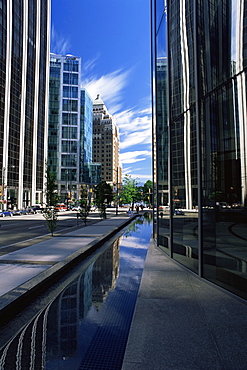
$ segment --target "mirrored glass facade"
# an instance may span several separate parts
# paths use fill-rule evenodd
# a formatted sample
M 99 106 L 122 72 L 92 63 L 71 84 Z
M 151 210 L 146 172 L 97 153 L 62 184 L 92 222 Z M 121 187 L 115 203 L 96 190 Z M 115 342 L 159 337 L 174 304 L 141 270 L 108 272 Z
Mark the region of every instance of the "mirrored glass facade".
M 29 0 L 24 1 L 14 0 L 0 0 L 0 127 L 0 160 L 1 208 L 22 208 L 42 201 L 43 196 L 45 164 L 47 149 L 47 111 L 49 64 L 50 0 L 39 1 Z
M 247 295 L 247 193 L 247 145 L 246 78 L 247 56 L 247 1 L 239 0 L 175 0 L 170 2 L 153 0 L 152 4 L 153 66 L 155 78 L 154 99 L 154 123 L 156 139 L 156 165 L 157 199 L 157 244 L 173 258 L 199 275 L 246 299 Z

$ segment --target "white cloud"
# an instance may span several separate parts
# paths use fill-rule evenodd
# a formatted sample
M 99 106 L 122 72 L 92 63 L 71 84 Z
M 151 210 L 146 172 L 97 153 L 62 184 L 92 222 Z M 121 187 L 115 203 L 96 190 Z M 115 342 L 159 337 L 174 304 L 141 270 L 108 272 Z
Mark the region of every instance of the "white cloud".
M 151 145 L 152 140 L 151 125 L 151 111 L 149 107 L 142 109 L 138 109 L 133 108 L 122 112 L 116 115 L 116 120 L 120 130 L 120 135 L 121 139 L 120 142 L 120 146 L 121 150 L 125 149 L 134 145 L 141 144 L 146 144 Z
M 92 71 L 97 63 L 98 60 L 100 56 L 100 53 L 98 53 L 93 59 L 85 61 L 84 63 L 82 60 L 82 70 L 87 74 L 91 72 L 89 71 Z
M 51 35 L 51 52 L 58 54 L 65 55 L 69 53 L 70 43 L 69 39 L 67 39 L 63 37 L 58 35 L 54 27 L 55 26 L 52 26 Z
M 118 111 L 122 109 L 122 91 L 127 85 L 129 81 L 130 70 L 126 72 L 120 69 L 102 76 L 98 78 L 95 76 L 89 78 L 82 82 L 83 87 L 85 87 L 88 92 L 94 100 L 99 93 L 102 99 L 105 103 L 110 114 L 113 114 Z
M 146 250 L 147 248 L 145 244 L 145 238 L 143 238 L 143 244 L 141 236 L 135 237 L 137 236 L 128 236 L 126 237 L 124 236 L 121 241 L 121 246 L 124 248 L 132 248 Z M 121 252 L 121 256 L 128 256 L 128 251 L 123 249 Z M 143 257 L 141 256 L 140 256 L 141 258 Z M 132 256 L 131 258 L 133 258 Z
M 150 180 L 152 179 L 152 175 L 151 173 L 147 174 L 139 174 L 131 173 L 131 177 L 138 180 L 138 179 L 147 180 L 145 181 Z
M 133 151 L 122 153 L 120 153 L 120 157 L 121 163 L 125 164 L 126 163 L 135 163 L 140 161 L 144 161 L 147 157 L 151 157 L 152 153 L 152 151 L 144 150 L 142 151 Z

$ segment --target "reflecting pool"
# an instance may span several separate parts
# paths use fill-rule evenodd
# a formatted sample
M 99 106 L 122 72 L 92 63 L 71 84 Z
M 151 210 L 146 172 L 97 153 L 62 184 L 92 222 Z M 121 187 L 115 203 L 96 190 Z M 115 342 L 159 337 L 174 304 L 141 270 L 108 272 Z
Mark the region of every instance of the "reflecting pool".
M 1 341 L 0 360 L 0 369 L 36 369 L 108 369 L 121 369 L 124 354 L 147 251 L 152 232 L 152 222 L 150 212 L 131 223 L 116 240 L 112 239 L 77 267 L 68 275 L 56 284 L 4 328 L 0 332 Z

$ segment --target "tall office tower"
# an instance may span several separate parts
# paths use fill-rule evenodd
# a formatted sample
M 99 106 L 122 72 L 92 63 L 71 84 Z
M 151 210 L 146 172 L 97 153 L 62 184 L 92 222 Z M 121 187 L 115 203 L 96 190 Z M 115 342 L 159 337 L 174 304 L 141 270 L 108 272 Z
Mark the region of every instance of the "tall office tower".
M 13 1 L 2 0 L 0 4 L 1 27 L 0 32 L 0 51 L 1 55 L 0 74 L 0 168 L 1 196 L 2 208 L 11 207 L 16 207 L 20 208 L 43 201 L 45 165 L 47 149 L 47 120 L 48 114 L 47 109 L 49 69 L 49 42 L 50 20 L 50 0 L 35 0 Z
M 93 162 L 97 162 L 102 164 L 102 180 L 112 185 L 119 186 L 122 181 L 122 169 L 119 164 L 119 132 L 114 117 L 110 115 L 104 103 L 98 94 L 93 103 Z
M 158 77 L 160 68 L 160 57 L 167 57 L 168 73 L 167 81 L 168 137 L 169 168 L 168 173 L 168 190 L 170 213 L 166 215 L 165 206 L 157 193 L 158 206 L 162 207 L 162 214 L 157 215 L 157 243 L 172 257 L 199 275 L 247 299 L 246 239 L 243 233 L 246 228 L 247 184 L 247 117 L 246 106 L 247 28 L 247 1 L 237 0 L 176 0 L 162 4 L 152 0 L 153 18 L 153 63 L 156 78 L 154 104 L 156 115 L 156 133 L 158 137 L 159 122 L 158 111 L 160 82 Z M 162 179 L 158 178 L 157 192 L 161 186 Z
M 58 193 L 62 202 L 68 202 L 69 200 L 78 198 L 81 166 L 81 156 L 83 156 L 83 145 L 84 141 L 80 123 L 81 123 L 80 104 L 81 95 L 80 82 L 81 58 L 70 55 L 57 55 L 52 53 L 50 57 L 50 74 L 49 109 L 49 127 L 48 150 L 48 164 L 50 169 L 56 176 L 58 184 Z

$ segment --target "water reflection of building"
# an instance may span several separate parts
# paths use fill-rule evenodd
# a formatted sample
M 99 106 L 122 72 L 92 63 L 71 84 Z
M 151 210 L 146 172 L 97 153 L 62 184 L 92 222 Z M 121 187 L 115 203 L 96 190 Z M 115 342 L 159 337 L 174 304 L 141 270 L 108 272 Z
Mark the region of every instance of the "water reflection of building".
M 53 303 L 50 309 L 48 321 L 49 335 L 47 339 L 47 354 L 49 359 L 56 358 L 65 358 L 67 359 L 76 355 L 78 351 L 78 333 L 80 320 L 86 316 L 92 304 L 92 264 L 84 273 L 79 275 L 59 296 Z
M 66 359 L 67 364 L 72 364 L 74 360 L 78 359 L 80 338 L 79 337 L 80 324 L 84 317 L 86 317 L 93 304 L 98 309 L 101 303 L 106 299 L 108 292 L 115 287 L 119 271 L 119 249 L 120 239 L 118 239 L 99 256 L 96 262 L 90 265 L 87 270 L 77 276 L 52 302 L 21 330 L 18 333 L 0 353 L 0 367 L 6 363 L 10 364 L 10 368 L 15 368 L 16 360 L 22 369 L 27 368 L 32 363 L 35 369 L 41 368 L 45 368 L 46 361 L 50 366 L 59 366 L 60 361 L 63 366 Z
M 98 310 L 103 302 L 104 302 L 107 296 L 108 292 L 114 288 L 116 284 L 116 280 L 118 275 L 119 269 L 119 246 L 121 238 L 117 239 L 111 247 L 107 248 L 107 250 L 103 253 L 100 256 L 94 264 L 93 269 L 92 281 L 93 285 L 93 289 L 92 296 L 93 304 Z
M 247 18 L 247 1 L 216 0 L 212 1 L 176 0 L 172 2 L 163 1 L 163 8 L 160 2 L 153 0 L 153 31 L 154 42 L 153 63 L 156 78 L 154 99 L 156 116 L 157 163 L 164 162 L 169 152 L 168 166 L 161 169 L 167 173 L 159 174 L 158 168 L 154 183 L 157 179 L 157 207 L 169 205 L 168 212 L 157 215 L 157 240 L 159 245 L 172 257 L 202 276 L 246 298 L 247 272 L 246 239 L 245 233 L 247 210 L 247 125 L 246 78 L 247 56 L 247 30 L 245 26 Z M 160 57 L 167 57 L 167 77 L 168 95 L 166 100 L 166 90 L 161 95 L 162 85 L 160 81 Z M 160 196 L 164 178 L 168 178 L 168 202 Z M 168 146 L 162 151 L 162 144 L 166 139 L 166 132 L 159 129 L 168 125 Z M 174 215 L 175 208 L 182 208 L 184 214 Z M 168 114 L 166 119 L 166 102 L 168 109 Z

